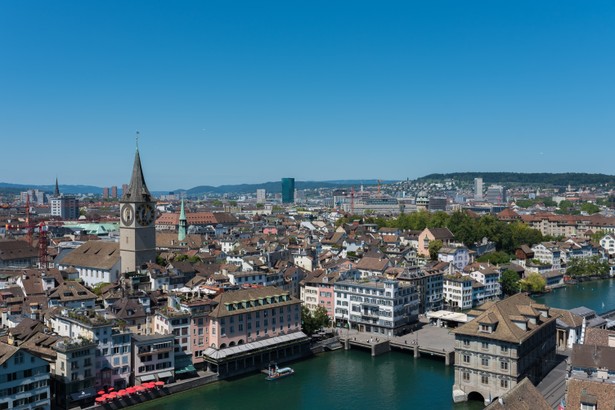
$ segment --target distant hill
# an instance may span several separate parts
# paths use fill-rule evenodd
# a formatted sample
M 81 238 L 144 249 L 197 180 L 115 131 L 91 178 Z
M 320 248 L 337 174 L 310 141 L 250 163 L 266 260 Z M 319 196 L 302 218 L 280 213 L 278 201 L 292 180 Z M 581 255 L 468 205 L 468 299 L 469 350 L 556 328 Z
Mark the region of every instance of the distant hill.
M 40 190 L 50 194 L 54 191 L 56 185 L 32 185 L 16 184 L 0 182 L 0 191 L 17 193 L 23 191 L 30 190 L 28 189 Z M 85 194 L 89 193 L 98 194 L 102 194 L 102 188 L 94 186 L 84 185 L 59 185 L 60 192 L 66 194 Z
M 429 174 L 416 180 L 420 182 L 433 181 L 441 181 L 447 179 L 452 179 L 460 181 L 471 182 L 476 178 L 482 177 L 484 183 L 533 184 L 541 185 L 564 186 L 571 185 L 580 186 L 606 184 L 615 185 L 615 176 L 602 174 L 578 173 L 525 173 L 503 172 L 457 172 L 459 173 L 435 174 Z
M 258 189 L 264 189 L 270 193 L 281 193 L 281 181 L 275 181 L 256 184 L 222 185 L 217 187 L 211 186 L 199 186 L 185 190 L 177 190 L 173 192 L 184 192 L 188 195 L 217 194 L 240 193 L 253 193 Z M 295 188 L 300 190 L 307 189 L 336 188 L 365 185 L 366 186 L 378 184 L 378 180 L 336 180 L 332 181 L 295 181 Z M 383 183 L 388 183 L 392 181 L 383 181 Z
M 188 195 L 192 195 L 196 196 L 204 194 L 253 193 L 258 189 L 265 189 L 269 192 L 273 193 L 277 193 L 281 192 L 281 181 L 276 181 L 257 184 L 247 184 L 212 186 L 198 186 L 187 190 L 183 189 L 178 189 L 172 192 L 184 192 Z M 365 186 L 375 185 L 379 182 L 376 180 L 335 180 L 331 181 L 296 181 L 295 184 L 296 189 L 308 189 L 331 188 L 348 187 L 352 186 L 359 187 L 361 184 Z M 49 194 L 53 192 L 55 187 L 54 185 L 33 185 L 17 184 L 0 182 L 0 192 L 14 194 L 31 189 L 44 191 Z M 94 186 L 84 185 L 59 185 L 60 193 L 69 194 L 102 194 L 103 188 Z M 168 193 L 168 191 L 152 191 L 153 194 L 157 196 Z M 383 183 L 390 183 L 395 181 L 383 181 Z

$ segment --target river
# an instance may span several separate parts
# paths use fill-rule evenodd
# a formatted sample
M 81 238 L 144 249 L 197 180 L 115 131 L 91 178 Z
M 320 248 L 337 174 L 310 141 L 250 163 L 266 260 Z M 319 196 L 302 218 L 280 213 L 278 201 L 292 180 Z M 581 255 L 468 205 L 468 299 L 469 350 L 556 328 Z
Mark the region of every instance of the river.
M 442 409 L 465 410 L 483 409 L 482 403 L 475 402 L 452 404 L 453 368 L 445 366 L 442 360 L 423 358 L 415 359 L 410 353 L 392 352 L 373 358 L 368 351 L 352 350 L 321 354 L 309 359 L 291 364 L 297 373 L 291 377 L 271 382 L 266 381 L 262 374 L 250 375 L 230 381 L 222 381 L 135 407 L 136 410 L 232 410 L 236 409 L 265 410 L 282 408 L 293 409 L 341 409 L 364 410 L 415 409 L 438 410 Z M 615 280 L 603 280 L 584 283 L 557 290 L 534 299 L 550 306 L 561 308 L 585 306 L 599 312 L 615 309 Z
M 434 409 L 475 410 L 483 408 L 482 403 L 475 402 L 452 405 L 453 368 L 445 366 L 442 360 L 426 358 L 415 359 L 410 353 L 390 352 L 373 358 L 368 351 L 353 349 L 321 354 L 309 359 L 291 364 L 296 374 L 287 378 L 271 382 L 265 380 L 262 374 L 251 375 L 234 380 L 218 382 L 134 407 L 139 410 L 170 410 L 174 409 L 191 410 L 223 410 L 246 409 L 254 410 L 289 409 L 350 409 L 355 410 Z
M 534 297 L 535 300 L 548 306 L 559 308 L 568 309 L 581 306 L 587 307 L 599 313 L 615 309 L 615 279 L 610 279 L 606 280 L 599 280 L 579 283 L 579 284 L 557 289 L 541 296 Z

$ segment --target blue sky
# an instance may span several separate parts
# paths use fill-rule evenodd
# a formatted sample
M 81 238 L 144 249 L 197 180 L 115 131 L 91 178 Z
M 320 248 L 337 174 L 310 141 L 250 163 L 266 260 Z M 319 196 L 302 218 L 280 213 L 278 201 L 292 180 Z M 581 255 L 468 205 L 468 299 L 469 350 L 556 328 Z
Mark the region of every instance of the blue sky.
M 415 178 L 433 172 L 481 171 L 614 173 L 615 131 L 615 3 L 611 1 L 331 1 L 98 1 L 0 1 L 0 182 L 51 184 L 57 174 L 62 184 L 122 185 L 130 176 L 137 129 L 141 132 L 140 149 L 148 186 L 157 191 L 205 185 L 264 182 L 292 176 L 299 180 Z

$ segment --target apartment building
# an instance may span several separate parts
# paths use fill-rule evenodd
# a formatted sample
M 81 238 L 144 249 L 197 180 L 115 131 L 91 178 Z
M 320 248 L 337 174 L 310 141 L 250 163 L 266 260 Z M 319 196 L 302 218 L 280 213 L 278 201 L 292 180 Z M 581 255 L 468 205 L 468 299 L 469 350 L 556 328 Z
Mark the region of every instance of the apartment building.
M 0 343 L 0 409 L 20 409 L 51 410 L 50 381 L 50 367 L 45 360 L 23 349 L 4 343 Z
M 409 330 L 418 319 L 419 307 L 419 298 L 416 286 L 410 283 L 393 280 L 376 279 L 368 282 L 348 281 L 337 281 L 334 286 L 335 294 L 335 321 L 342 326 L 348 325 L 361 331 L 378 333 L 390 336 L 404 334 Z

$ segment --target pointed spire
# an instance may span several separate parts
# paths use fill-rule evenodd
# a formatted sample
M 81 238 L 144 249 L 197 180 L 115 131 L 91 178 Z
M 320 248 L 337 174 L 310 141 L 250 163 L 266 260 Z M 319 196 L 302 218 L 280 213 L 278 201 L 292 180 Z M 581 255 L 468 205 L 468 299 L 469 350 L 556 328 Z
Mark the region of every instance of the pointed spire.
M 123 193 L 122 201 L 137 202 L 151 202 L 151 195 L 146 185 L 142 170 L 141 162 L 138 147 L 138 131 L 137 134 L 137 146 L 131 179 L 127 191 Z
M 185 210 L 184 205 L 184 199 L 182 198 L 181 202 L 180 215 L 179 219 L 182 220 L 186 220 Z
M 56 175 L 55 187 L 54 191 L 54 195 L 55 197 L 59 197 L 60 196 L 58 180 L 57 176 Z
M 179 219 L 178 234 L 178 240 L 181 241 L 185 239 L 186 235 L 186 230 L 187 222 L 185 213 L 184 202 L 183 197 L 181 201 L 181 206 Z

